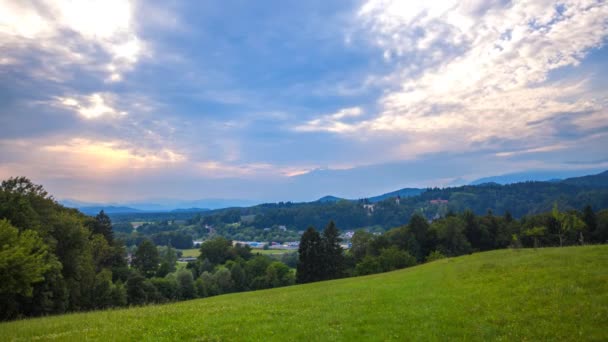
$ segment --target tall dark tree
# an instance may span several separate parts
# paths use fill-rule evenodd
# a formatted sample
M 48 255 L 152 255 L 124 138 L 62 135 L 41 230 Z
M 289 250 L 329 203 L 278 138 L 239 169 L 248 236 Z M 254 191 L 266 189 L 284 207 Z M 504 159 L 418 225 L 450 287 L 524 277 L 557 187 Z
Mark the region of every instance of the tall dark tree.
M 424 260 L 424 259 L 431 251 L 431 246 L 434 242 L 434 238 L 430 229 L 429 223 L 426 218 L 419 213 L 415 213 L 411 218 L 409 223 L 408 228 L 417 243 L 417 250 L 414 250 L 414 248 L 410 248 L 410 252 L 420 261 Z
M 302 235 L 298 251 L 299 251 L 299 261 L 297 266 L 296 279 L 296 283 L 307 283 L 317 281 L 322 279 L 322 275 L 320 266 L 323 261 L 322 244 L 321 236 L 319 234 L 313 227 L 309 227 Z
M 595 237 L 597 229 L 597 218 L 595 213 L 590 205 L 586 205 L 583 210 L 583 220 L 585 223 L 587 227 L 587 231 L 592 238 L 592 239 Z
M 157 249 L 153 242 L 148 239 L 144 239 L 137 249 L 133 258 L 132 263 L 133 267 L 141 272 L 141 274 L 148 278 L 153 277 L 157 272 L 159 265 L 159 254 Z
M 113 237 L 112 224 L 111 219 L 105 214 L 104 210 L 101 210 L 98 215 L 96 215 L 92 223 L 91 228 L 93 234 L 100 234 L 104 236 L 110 245 L 111 245 L 113 241 Z
M 343 254 L 343 250 L 340 244 L 341 240 L 339 236 L 340 234 L 334 222 L 331 220 L 323 232 L 322 241 L 322 250 L 323 260 L 321 266 L 322 273 L 321 277 L 324 279 L 333 279 L 341 277 L 343 274 L 344 269 Z

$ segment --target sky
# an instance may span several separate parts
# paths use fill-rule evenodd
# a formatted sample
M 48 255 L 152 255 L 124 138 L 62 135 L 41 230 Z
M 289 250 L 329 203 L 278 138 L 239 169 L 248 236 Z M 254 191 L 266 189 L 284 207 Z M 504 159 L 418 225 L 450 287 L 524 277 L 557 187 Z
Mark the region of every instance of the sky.
M 481 177 L 528 171 L 581 172 L 608 169 L 608 2 L 597 0 L 532 1 L 480 0 L 453 1 L 343 0 L 194 1 L 82 0 L 0 0 L 0 179 L 23 175 L 42 185 L 56 197 L 98 202 L 122 202 L 150 199 L 238 198 L 259 201 L 310 201 L 327 194 L 357 199 L 405 187 L 447 186 L 467 183 Z

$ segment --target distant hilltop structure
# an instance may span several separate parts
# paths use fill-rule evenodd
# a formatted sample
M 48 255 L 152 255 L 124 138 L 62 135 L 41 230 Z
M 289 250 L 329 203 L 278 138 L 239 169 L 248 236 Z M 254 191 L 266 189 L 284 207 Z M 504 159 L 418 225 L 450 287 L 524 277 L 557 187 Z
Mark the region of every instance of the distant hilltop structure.
M 440 198 L 436 199 L 430 200 L 430 203 L 433 204 L 438 205 L 442 204 L 446 204 L 450 201 L 446 200 L 443 199 Z

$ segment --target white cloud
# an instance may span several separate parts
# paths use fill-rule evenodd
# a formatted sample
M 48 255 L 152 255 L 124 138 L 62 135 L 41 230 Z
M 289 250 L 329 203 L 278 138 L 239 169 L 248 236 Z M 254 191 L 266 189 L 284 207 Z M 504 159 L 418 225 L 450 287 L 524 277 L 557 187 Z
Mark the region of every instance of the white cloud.
M 120 81 L 125 73 L 133 68 L 145 52 L 145 43 L 137 36 L 133 16 L 134 6 L 132 1 L 124 0 L 57 0 L 53 1 L 43 0 L 35 3 L 18 1 L 0 0 L 0 52 L 5 55 L 24 49 L 41 49 L 55 55 L 57 60 L 50 62 L 57 65 L 70 64 L 80 64 L 86 66 L 99 63 L 100 70 L 108 72 L 107 81 Z M 95 55 L 95 50 L 81 44 L 67 43 L 66 38 L 76 33 L 83 43 L 90 44 L 99 48 L 109 55 L 109 60 Z M 13 62 L 19 64 L 18 59 Z
M 337 133 L 343 133 L 353 131 L 355 128 L 351 125 L 342 122 L 341 120 L 360 117 L 363 113 L 363 110 L 359 107 L 342 108 L 334 113 L 323 116 L 317 119 L 311 120 L 302 125 L 296 126 L 294 130 L 303 132 L 318 131 L 325 131 Z
M 108 94 L 94 93 L 88 96 L 72 97 L 56 97 L 56 105 L 75 111 L 81 116 L 86 119 L 96 119 L 105 116 L 122 116 L 127 115 L 127 111 L 120 111 L 112 106 L 112 97 Z
M 235 177 L 242 178 L 254 178 L 254 179 L 270 177 L 270 178 L 283 177 L 291 177 L 304 174 L 309 172 L 312 168 L 303 168 L 288 166 L 275 165 L 267 163 L 246 163 L 240 164 L 217 161 L 211 161 L 200 162 L 196 164 L 201 175 L 211 178 L 231 178 Z
M 392 76 L 394 86 L 378 100 L 380 110 L 374 117 L 359 120 L 331 115 L 312 120 L 297 128 L 302 131 L 324 131 L 358 136 L 393 133 L 401 134 L 408 139 L 398 147 L 402 158 L 420 153 L 474 149 L 478 144 L 496 139 L 519 140 L 531 150 L 556 143 L 559 133 L 547 119 L 570 112 L 596 113 L 593 119 L 572 118 L 582 127 L 606 118 L 605 101 L 592 95 L 585 77 L 557 82 L 548 82 L 549 72 L 559 68 L 578 65 L 590 49 L 600 46 L 608 33 L 608 3 L 595 1 L 514 1 L 507 4 L 497 1 L 426 1 L 370 0 L 361 7 L 358 18 L 372 41 L 396 67 Z

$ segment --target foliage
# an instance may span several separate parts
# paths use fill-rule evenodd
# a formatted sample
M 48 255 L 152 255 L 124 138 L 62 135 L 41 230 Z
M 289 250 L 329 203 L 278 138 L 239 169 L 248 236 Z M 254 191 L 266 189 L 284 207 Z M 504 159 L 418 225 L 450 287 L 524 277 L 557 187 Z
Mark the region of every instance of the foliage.
M 426 261 L 426 262 L 430 262 L 443 259 L 446 258 L 440 251 L 433 251 L 427 256 Z
M 157 249 L 153 242 L 147 239 L 139 245 L 133 257 L 132 266 L 139 271 L 143 275 L 147 278 L 151 278 L 157 273 L 159 266 L 160 257 Z
M 324 279 L 321 268 L 324 261 L 323 256 L 323 247 L 321 237 L 317 231 L 313 227 L 309 227 L 304 233 L 301 238 L 298 251 L 299 255 L 299 261 L 297 266 L 296 279 L 296 283 L 305 283 L 317 281 Z
M 6 219 L 1 219 L 0 224 L 0 296 L 9 296 L 20 295 L 30 297 L 33 295 L 33 285 L 44 280 L 44 274 L 51 269 L 60 267 L 57 261 L 49 252 L 47 247 L 35 231 L 27 230 L 20 233 L 17 228 L 13 227 Z

